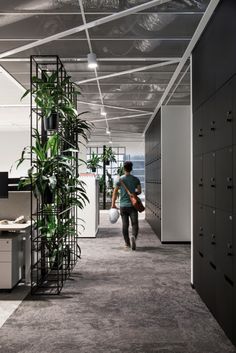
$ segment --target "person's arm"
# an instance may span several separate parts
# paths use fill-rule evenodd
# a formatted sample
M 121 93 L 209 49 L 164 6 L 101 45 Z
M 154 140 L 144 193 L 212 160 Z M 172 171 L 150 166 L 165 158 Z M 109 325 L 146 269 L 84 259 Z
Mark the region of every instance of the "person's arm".
M 136 188 L 136 193 L 135 191 L 136 195 L 138 195 L 142 193 L 141 187 L 141 184 L 138 184 Z
M 112 206 L 110 207 L 115 208 L 117 208 L 115 202 L 116 204 L 116 200 L 118 195 L 119 186 L 116 186 L 113 191 L 112 198 Z

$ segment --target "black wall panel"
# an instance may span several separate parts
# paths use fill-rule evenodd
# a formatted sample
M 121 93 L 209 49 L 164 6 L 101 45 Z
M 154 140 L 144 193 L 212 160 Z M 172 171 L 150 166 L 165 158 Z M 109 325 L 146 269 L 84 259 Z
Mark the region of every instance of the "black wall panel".
M 161 238 L 161 123 L 160 110 L 156 116 L 153 120 L 146 133 L 145 138 L 145 180 L 146 184 L 145 187 L 145 193 L 146 219 L 152 228 L 159 238 Z
M 193 51 L 193 158 L 193 200 L 194 204 L 193 211 L 193 238 L 194 284 L 198 292 L 231 340 L 236 344 L 236 230 L 236 99 L 236 0 L 225 0 L 221 1 L 201 38 Z
M 236 26 L 235 16 L 236 8 L 236 0 L 221 0 L 205 31 L 201 37 L 194 51 L 193 62 L 193 80 L 195 83 L 195 89 L 193 92 L 193 110 L 196 111 L 201 104 L 208 99 L 228 80 L 236 73 L 236 46 L 232 44 L 235 42 Z

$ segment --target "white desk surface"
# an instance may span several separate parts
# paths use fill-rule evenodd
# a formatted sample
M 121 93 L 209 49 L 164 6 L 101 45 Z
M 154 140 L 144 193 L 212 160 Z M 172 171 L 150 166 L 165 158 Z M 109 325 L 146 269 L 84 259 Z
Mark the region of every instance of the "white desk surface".
M 17 231 L 26 230 L 31 227 L 31 224 L 30 223 L 26 223 L 24 224 L 8 224 L 6 225 L 0 224 L 0 232 L 3 231 Z

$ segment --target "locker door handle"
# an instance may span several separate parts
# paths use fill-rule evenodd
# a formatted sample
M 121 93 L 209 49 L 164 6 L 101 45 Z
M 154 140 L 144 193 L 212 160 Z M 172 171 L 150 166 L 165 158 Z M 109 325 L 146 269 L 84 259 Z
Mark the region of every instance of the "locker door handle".
M 229 252 L 228 251 L 227 256 L 233 256 L 233 253 Z
M 199 133 L 198 136 L 201 137 L 203 136 L 203 132 L 202 134 L 203 129 L 201 129 L 203 128 L 199 129 Z
M 212 234 L 211 237 L 212 241 L 211 242 L 212 245 L 215 245 L 216 244 L 215 240 L 216 238 L 215 234 Z
M 215 121 L 211 121 L 211 129 L 210 127 L 211 131 L 215 131 L 215 127 L 214 124 L 215 126 Z
M 211 184 L 211 187 L 214 188 L 217 186 L 215 184 Z
M 232 122 L 232 111 L 228 111 L 227 114 L 226 122 L 227 121 L 228 122 Z
M 231 250 L 232 250 L 232 244 L 230 243 L 228 243 L 227 246 L 228 249 L 227 256 L 233 256 L 233 254 Z
M 205 235 L 202 233 L 197 234 L 200 236 L 201 236 Z
M 203 183 L 199 183 L 198 185 L 199 187 L 203 187 Z
M 233 186 L 231 185 L 227 185 L 227 189 L 233 189 Z

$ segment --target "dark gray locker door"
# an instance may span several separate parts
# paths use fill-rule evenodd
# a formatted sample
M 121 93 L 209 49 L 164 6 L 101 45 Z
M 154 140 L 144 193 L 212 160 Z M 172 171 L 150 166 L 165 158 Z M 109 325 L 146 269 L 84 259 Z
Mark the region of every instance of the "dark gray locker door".
M 235 215 L 236 213 L 236 146 L 233 146 L 233 211 Z
M 202 205 L 194 203 L 194 208 L 193 231 L 194 231 L 193 238 L 193 246 L 195 251 L 203 254 L 204 250 L 204 208 Z
M 193 194 L 194 200 L 194 202 L 203 203 L 203 156 L 201 155 L 199 156 L 195 156 L 193 160 L 193 188 L 194 196 Z
M 236 75 L 233 80 L 233 144 L 236 145 Z M 236 341 L 236 338 L 235 339 Z
M 208 153 L 204 155 L 203 156 L 203 186 L 204 184 L 203 191 L 203 203 L 206 205 L 210 206 L 215 207 L 215 189 L 216 191 L 215 184 L 216 184 L 215 179 L 215 154 L 214 152 L 212 153 Z
M 216 266 L 211 262 L 207 261 L 204 269 L 205 271 L 205 288 L 204 290 L 205 302 L 213 314 L 215 317 L 216 315 L 216 289 L 217 277 L 217 273 Z
M 232 212 L 233 200 L 233 177 L 232 172 L 233 154 L 233 150 L 230 146 L 230 148 L 223 149 L 216 152 L 216 208 L 227 210 Z
M 217 275 L 216 296 L 216 317 L 219 322 L 227 335 L 231 340 L 233 336 L 233 283 L 227 279 L 225 277 L 222 273 L 217 271 Z
M 206 284 L 205 277 L 205 262 L 204 255 L 200 252 L 195 250 L 193 253 L 193 282 L 196 289 L 198 293 L 201 297 L 204 301 L 205 299 L 205 282 Z
M 233 131 L 233 82 L 232 80 L 222 87 L 216 94 L 214 99 L 215 105 L 215 111 L 214 118 L 216 122 L 215 125 L 215 149 L 219 149 L 228 146 L 232 145 Z
M 203 112 L 202 108 L 199 108 L 193 115 L 193 154 L 196 155 L 197 155 L 203 152 L 204 148 L 204 140 L 203 121 L 204 121 Z
M 215 102 L 214 98 L 215 97 L 211 98 L 206 102 L 202 108 L 204 112 L 204 124 L 203 122 L 204 136 L 203 141 L 204 147 L 204 151 L 205 153 L 216 150 L 215 149 L 215 132 L 216 128 L 215 109 Z
M 208 262 L 215 266 L 216 266 L 216 241 L 217 243 L 216 234 L 216 211 L 214 208 L 206 207 L 205 205 L 204 210 L 204 221 L 203 225 L 204 231 L 204 248 L 203 252 Z
M 216 235 L 217 245 L 216 249 L 217 253 L 217 269 L 222 272 L 224 276 L 226 276 L 229 280 L 233 281 L 233 217 L 231 213 L 219 210 L 216 210 Z
M 234 275 L 233 282 L 234 282 L 233 295 L 234 300 L 233 301 L 233 341 L 236 346 L 236 261 L 235 257 L 236 251 L 236 216 L 234 213 L 233 218 L 233 257 L 234 255 L 233 264 L 233 271 Z

